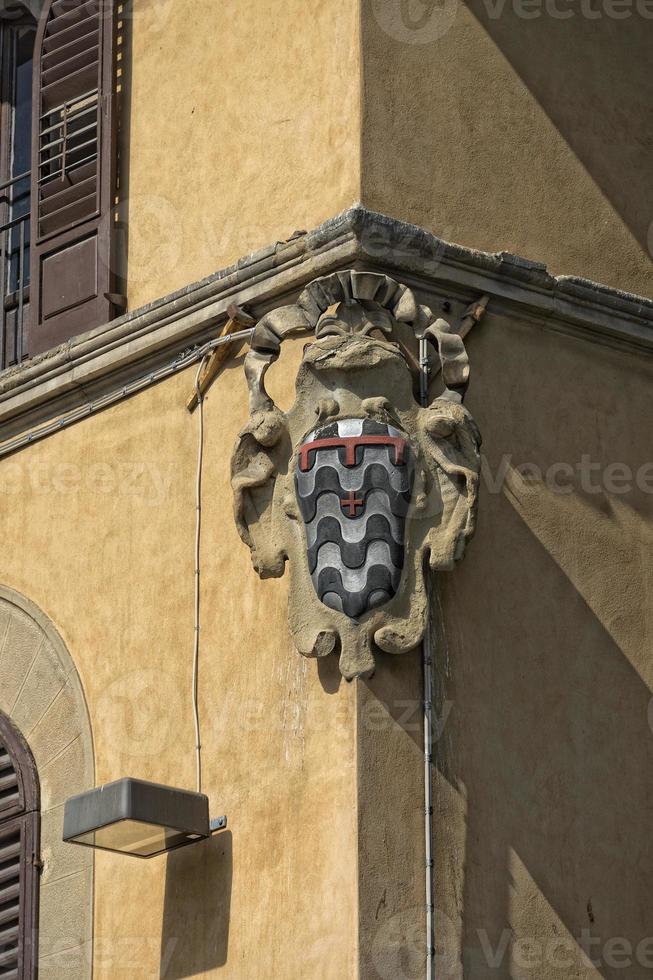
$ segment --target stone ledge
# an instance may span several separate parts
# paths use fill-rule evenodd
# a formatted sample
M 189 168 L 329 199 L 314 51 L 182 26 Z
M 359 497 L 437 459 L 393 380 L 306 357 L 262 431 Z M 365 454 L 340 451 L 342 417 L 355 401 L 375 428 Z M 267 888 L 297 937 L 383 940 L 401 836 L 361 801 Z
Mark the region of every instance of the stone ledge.
M 3 441 L 74 409 L 160 367 L 188 347 L 208 339 L 225 319 L 227 306 L 234 300 L 249 307 L 257 317 L 276 305 L 292 301 L 309 280 L 347 266 L 380 271 L 401 278 L 425 297 L 452 297 L 466 303 L 483 292 L 491 295 L 491 311 L 536 318 L 558 331 L 569 332 L 591 341 L 632 350 L 653 350 L 653 301 L 577 277 L 552 277 L 543 264 L 503 252 L 491 254 L 448 243 L 421 229 L 356 205 L 309 232 L 304 232 L 248 255 L 227 268 L 93 330 L 0 375 L 0 423 Z

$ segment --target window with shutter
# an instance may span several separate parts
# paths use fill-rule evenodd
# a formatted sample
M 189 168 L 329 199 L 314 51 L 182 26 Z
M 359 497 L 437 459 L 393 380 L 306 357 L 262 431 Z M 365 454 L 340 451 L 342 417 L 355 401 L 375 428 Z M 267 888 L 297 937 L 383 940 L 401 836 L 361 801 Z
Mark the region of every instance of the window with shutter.
M 37 22 L 25 4 L 15 1 L 0 8 L 0 369 L 20 362 L 25 355 L 24 342 L 24 326 L 29 316 L 30 195 L 32 88 L 32 62 Z
M 111 245 L 112 197 L 115 179 L 115 139 L 113 123 L 115 32 L 113 0 L 48 0 L 45 5 L 36 39 L 34 63 L 32 181 L 31 310 L 28 345 L 30 355 L 46 350 L 73 336 L 109 320 L 115 311 L 110 298 L 113 288 Z
M 36 977 L 38 953 L 38 913 L 39 789 L 35 765 L 30 750 L 21 735 L 6 716 L 0 713 L 0 980 L 31 980 Z

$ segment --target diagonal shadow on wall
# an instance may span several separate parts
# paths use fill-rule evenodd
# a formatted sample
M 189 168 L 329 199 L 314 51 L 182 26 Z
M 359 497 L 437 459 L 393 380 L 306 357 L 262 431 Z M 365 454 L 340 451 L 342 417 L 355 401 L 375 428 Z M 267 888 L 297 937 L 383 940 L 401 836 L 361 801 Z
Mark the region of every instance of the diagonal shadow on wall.
M 440 584 L 451 667 L 447 696 L 455 702 L 451 722 L 437 751 L 439 769 L 453 786 L 465 785 L 467 817 L 462 908 L 464 976 L 482 980 L 513 977 L 506 935 L 546 939 L 547 930 L 559 928 L 565 947 L 543 951 L 543 960 L 529 975 L 542 977 L 586 975 L 641 980 L 651 969 L 633 960 L 626 972 L 606 950 L 614 939 L 624 938 L 633 949 L 653 932 L 649 900 L 653 870 L 651 831 L 653 820 L 653 733 L 648 723 L 651 691 L 565 572 L 525 524 L 505 495 L 485 495 L 483 502 L 484 547 L 474 548 L 454 576 L 443 576 Z M 579 941 L 584 937 L 597 961 L 596 973 L 584 964 Z M 555 968 L 555 958 L 573 961 L 565 969 Z M 492 966 L 487 950 L 504 953 Z M 528 874 L 515 878 L 515 869 L 522 866 Z
M 653 73 L 650 69 L 653 57 L 653 10 L 645 4 L 629 3 L 613 4 L 608 0 L 545 0 L 540 4 L 518 0 L 471 0 L 467 6 L 518 74 L 645 252 L 651 253 L 650 227 L 653 220 L 653 182 L 650 177 L 653 148 Z M 649 12 L 647 19 L 640 14 L 644 6 Z
M 167 859 L 159 980 L 176 980 L 206 973 L 226 963 L 228 947 L 233 866 L 233 841 L 231 831 L 217 834 L 205 842 L 185 847 L 171 853 Z

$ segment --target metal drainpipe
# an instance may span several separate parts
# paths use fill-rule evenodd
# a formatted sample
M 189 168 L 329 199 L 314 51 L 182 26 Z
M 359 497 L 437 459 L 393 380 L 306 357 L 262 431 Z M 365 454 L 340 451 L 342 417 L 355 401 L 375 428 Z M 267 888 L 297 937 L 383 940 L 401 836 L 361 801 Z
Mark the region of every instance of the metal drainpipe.
M 435 980 L 435 939 L 433 849 L 432 844 L 433 812 L 432 763 L 433 728 L 432 707 L 432 659 L 430 629 L 431 590 L 430 585 L 430 568 L 427 568 L 425 575 L 426 605 L 427 606 L 425 631 L 422 646 L 423 684 L 424 777 L 425 849 L 426 938 L 426 980 Z M 428 404 L 429 363 L 428 358 L 428 341 L 424 338 L 419 339 L 420 389 L 421 403 L 425 408 Z

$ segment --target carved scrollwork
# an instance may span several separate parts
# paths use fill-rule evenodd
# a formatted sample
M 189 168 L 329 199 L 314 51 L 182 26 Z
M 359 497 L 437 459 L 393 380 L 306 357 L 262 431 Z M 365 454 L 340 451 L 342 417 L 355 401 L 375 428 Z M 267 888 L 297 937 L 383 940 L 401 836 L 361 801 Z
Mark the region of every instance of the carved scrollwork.
M 461 557 L 474 530 L 480 465 L 480 434 L 462 401 L 469 379 L 469 364 L 463 340 L 450 324 L 417 302 L 411 290 L 384 275 L 347 270 L 316 280 L 306 287 L 296 304 L 268 312 L 257 324 L 244 365 L 250 394 L 250 418 L 238 437 L 231 464 L 237 527 L 260 577 L 282 576 L 287 559 L 290 567 L 289 625 L 296 647 L 302 655 L 320 657 L 339 649 L 341 671 L 347 679 L 372 673 L 376 649 L 398 654 L 414 648 L 423 636 L 426 615 L 425 562 L 433 569 L 450 569 Z M 297 377 L 295 405 L 285 414 L 276 407 L 265 388 L 265 372 L 279 355 L 284 338 L 299 331 L 312 333 L 315 340 L 306 347 Z M 418 404 L 419 376 L 418 339 L 422 336 L 436 347 L 442 369 L 443 391 L 427 408 Z

